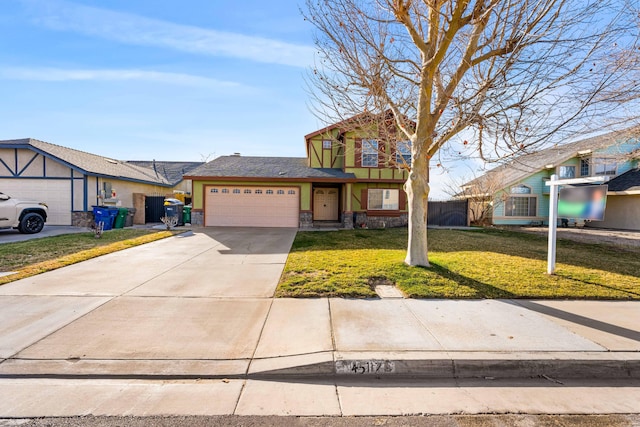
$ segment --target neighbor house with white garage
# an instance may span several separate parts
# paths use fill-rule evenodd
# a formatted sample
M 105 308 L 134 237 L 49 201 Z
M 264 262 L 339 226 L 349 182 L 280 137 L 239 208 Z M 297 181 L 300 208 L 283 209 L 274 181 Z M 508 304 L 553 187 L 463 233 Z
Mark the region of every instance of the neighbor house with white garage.
M 89 226 L 93 221 L 92 206 L 96 205 L 119 206 L 136 208 L 136 223 L 145 223 L 145 198 L 150 197 L 158 198 L 162 207 L 162 199 L 176 191 L 186 193 L 191 191 L 190 182 L 182 180 L 182 175 L 203 162 L 128 162 L 89 153 L 33 139 L 0 140 L 0 191 L 11 196 L 23 199 L 27 198 L 45 202 L 49 208 L 47 225 L 66 225 Z M 165 172 L 171 170 L 172 174 Z
M 193 170 L 184 178 L 192 180 L 193 190 L 192 223 L 208 226 L 298 227 L 333 226 L 343 228 L 364 227 L 393 227 L 407 224 L 407 199 L 403 188 L 411 162 L 410 146 L 405 140 L 391 141 L 372 125 L 366 129 L 355 126 L 352 118 L 305 135 L 306 157 L 249 157 L 238 154 L 219 157 Z

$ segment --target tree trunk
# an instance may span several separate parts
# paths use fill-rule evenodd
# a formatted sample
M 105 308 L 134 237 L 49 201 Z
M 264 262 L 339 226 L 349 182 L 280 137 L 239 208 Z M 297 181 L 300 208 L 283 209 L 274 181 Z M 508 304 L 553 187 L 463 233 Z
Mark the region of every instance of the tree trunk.
M 409 212 L 408 225 L 408 246 L 405 261 L 406 265 L 429 267 L 427 239 L 427 205 L 429 190 L 428 182 L 429 178 L 428 160 L 423 160 L 417 157 L 412 165 L 412 169 L 406 182 L 404 187 L 407 194 Z

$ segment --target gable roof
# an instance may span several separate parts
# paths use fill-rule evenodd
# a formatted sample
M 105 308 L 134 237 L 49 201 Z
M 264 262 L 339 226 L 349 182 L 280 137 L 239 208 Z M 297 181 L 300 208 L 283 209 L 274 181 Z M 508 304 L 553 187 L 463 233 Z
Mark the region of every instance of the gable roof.
M 136 160 L 132 161 L 125 161 L 129 164 L 153 170 L 162 175 L 168 180 L 171 185 L 175 185 L 182 181 L 184 176 L 196 168 L 204 164 L 204 162 L 160 161 L 139 161 Z
M 609 192 L 639 191 L 640 191 L 640 168 L 636 168 L 628 171 L 614 178 L 607 183 Z
M 376 114 L 368 112 L 364 112 L 325 127 L 308 134 L 304 136 L 306 143 L 312 138 L 316 136 L 325 134 L 335 129 L 342 130 L 349 130 L 355 126 L 357 127 L 365 123 L 380 120 L 384 115 L 384 119 L 395 126 L 395 120 L 391 110 L 388 110 L 383 113 L 378 113 Z M 415 127 L 416 123 L 407 117 L 403 116 L 405 121 L 411 126 Z
M 198 178 L 212 177 L 235 178 L 263 178 L 285 180 L 312 178 L 314 179 L 341 180 L 355 179 L 355 175 L 351 173 L 346 173 L 339 169 L 317 168 L 312 168 L 307 165 L 307 158 L 289 157 L 255 157 L 233 156 L 221 156 L 191 171 L 187 177 L 191 179 Z
M 30 149 L 41 154 L 46 157 L 56 160 L 75 170 L 79 171 L 85 174 L 105 177 L 116 178 L 122 180 L 145 183 L 162 186 L 170 187 L 171 185 L 166 178 L 150 169 L 125 162 L 69 148 L 30 138 L 25 139 L 17 139 L 0 141 L 0 148 L 23 148 Z
M 592 137 L 530 153 L 519 156 L 507 163 L 491 170 L 481 176 L 462 185 L 462 187 L 485 187 L 488 182 L 501 182 L 500 187 L 504 188 L 516 183 L 529 176 L 542 170 L 555 167 L 572 158 L 585 154 L 589 154 L 612 146 L 633 135 L 638 135 L 640 129 L 636 127 Z

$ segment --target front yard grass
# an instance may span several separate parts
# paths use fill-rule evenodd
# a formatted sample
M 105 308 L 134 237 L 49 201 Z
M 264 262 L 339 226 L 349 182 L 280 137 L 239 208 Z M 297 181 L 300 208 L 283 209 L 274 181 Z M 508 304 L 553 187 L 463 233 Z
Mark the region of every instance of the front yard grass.
M 101 238 L 97 239 L 93 232 L 68 234 L 59 236 L 39 238 L 21 242 L 0 244 L 0 272 L 16 271 L 16 274 L 0 277 L 0 285 L 93 258 L 113 252 L 147 243 L 174 235 L 175 231 L 161 231 L 149 229 L 118 229 L 104 232 Z
M 373 287 L 377 283 L 393 283 L 409 297 L 416 298 L 567 298 L 590 299 L 640 299 L 640 248 L 623 248 L 615 246 L 589 244 L 558 240 L 556 275 L 546 275 L 547 242 L 545 237 L 503 230 L 481 229 L 471 231 L 430 229 L 428 233 L 431 268 L 407 267 L 403 262 L 406 253 L 407 229 L 400 228 L 380 230 L 357 230 L 326 232 L 298 232 L 276 293 L 280 297 L 376 297 Z

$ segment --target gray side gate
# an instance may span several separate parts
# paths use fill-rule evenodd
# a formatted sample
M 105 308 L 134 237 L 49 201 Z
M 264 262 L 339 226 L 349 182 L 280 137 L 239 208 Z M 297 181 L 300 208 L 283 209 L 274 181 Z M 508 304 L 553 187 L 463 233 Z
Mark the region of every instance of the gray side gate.
M 429 225 L 442 226 L 468 226 L 468 200 L 454 200 L 452 201 L 432 201 L 428 202 L 428 217 L 427 224 Z

